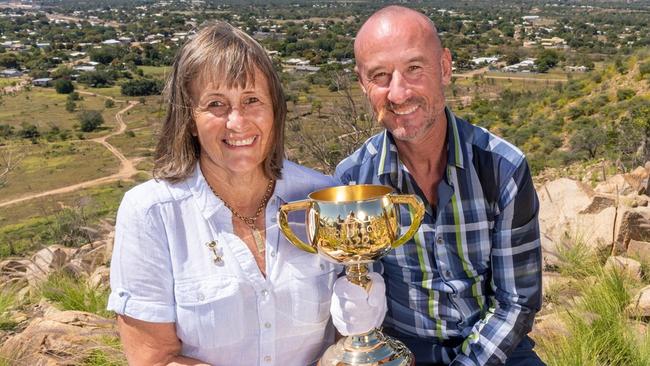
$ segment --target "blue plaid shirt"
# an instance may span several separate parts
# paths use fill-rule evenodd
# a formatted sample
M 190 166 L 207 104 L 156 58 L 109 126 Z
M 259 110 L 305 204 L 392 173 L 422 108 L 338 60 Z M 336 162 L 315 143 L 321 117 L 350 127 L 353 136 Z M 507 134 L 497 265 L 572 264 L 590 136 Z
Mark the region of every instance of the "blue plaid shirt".
M 541 308 L 541 285 L 542 261 L 538 222 L 538 202 L 528 166 L 522 152 L 504 140 L 455 116 L 447 109 L 447 144 L 448 160 L 445 174 L 438 187 L 437 209 L 429 205 L 424 195 L 399 158 L 392 135 L 386 131 L 372 137 L 357 151 L 338 165 L 335 175 L 345 184 L 381 184 L 391 186 L 399 193 L 417 194 L 425 203 L 426 215 L 414 238 L 382 259 L 389 309 L 383 326 L 399 338 L 415 340 L 421 345 L 413 349 L 417 361 L 457 365 L 496 365 L 504 363 L 509 355 L 532 328 L 535 314 Z M 400 208 L 402 233 L 410 226 L 411 218 L 407 208 Z

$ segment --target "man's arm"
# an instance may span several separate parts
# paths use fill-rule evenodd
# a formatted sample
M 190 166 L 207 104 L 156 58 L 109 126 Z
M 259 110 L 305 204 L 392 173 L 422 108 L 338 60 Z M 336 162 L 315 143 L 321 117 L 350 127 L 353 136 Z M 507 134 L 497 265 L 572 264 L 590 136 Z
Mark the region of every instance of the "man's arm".
M 498 205 L 500 211 L 495 219 L 495 226 L 492 236 L 491 266 L 492 280 L 490 284 L 494 294 L 494 302 L 482 319 L 474 325 L 472 332 L 462 344 L 461 352 L 450 365 L 502 365 L 524 337 L 531 330 L 536 312 L 541 309 L 542 269 L 542 259 L 538 218 L 539 205 L 528 166 L 525 160 L 516 168 L 514 173 L 500 193 Z

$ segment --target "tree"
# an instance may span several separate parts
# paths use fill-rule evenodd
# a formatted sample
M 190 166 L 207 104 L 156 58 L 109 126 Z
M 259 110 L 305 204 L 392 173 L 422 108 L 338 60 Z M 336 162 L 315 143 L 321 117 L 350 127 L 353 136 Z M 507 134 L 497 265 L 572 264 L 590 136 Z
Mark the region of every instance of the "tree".
M 65 79 L 59 79 L 55 81 L 54 86 L 57 93 L 62 94 L 68 94 L 73 92 L 74 91 L 74 87 L 73 83 L 69 80 Z
M 588 124 L 584 124 L 578 129 L 570 139 L 570 143 L 573 150 L 578 152 L 583 151 L 587 152 L 590 159 L 595 158 L 600 147 L 603 147 L 607 140 L 607 135 L 605 130 L 599 126 L 590 123 Z
M 161 80 L 147 79 L 134 79 L 136 80 L 131 80 L 124 83 L 121 88 L 121 94 L 129 96 L 140 96 L 157 95 L 161 93 L 163 88 L 163 83 Z
M 94 110 L 84 110 L 79 115 L 80 125 L 81 131 L 86 132 L 91 132 L 98 128 L 104 121 L 103 117 L 100 111 Z
M 76 108 L 76 104 L 73 99 L 68 98 L 66 102 L 66 103 L 65 107 L 66 111 L 70 112 L 74 112 Z

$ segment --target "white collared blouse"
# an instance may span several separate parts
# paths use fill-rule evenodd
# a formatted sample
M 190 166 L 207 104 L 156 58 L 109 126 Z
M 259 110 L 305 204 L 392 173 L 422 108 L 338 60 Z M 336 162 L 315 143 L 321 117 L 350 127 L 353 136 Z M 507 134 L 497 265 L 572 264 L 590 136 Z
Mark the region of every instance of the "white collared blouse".
M 333 283 L 341 268 L 314 255 L 300 250 L 288 242 L 280 232 L 276 214 L 281 204 L 306 198 L 311 191 L 336 184 L 334 179 L 284 160 L 283 178 L 278 180 L 265 212 L 266 224 L 266 279 L 261 273 L 250 250 L 233 232 L 231 213 L 211 191 L 198 166 L 192 176 L 177 184 L 151 180 L 137 186 L 126 193 L 118 211 L 110 278 L 112 292 L 109 297 L 108 310 L 148 322 L 175 322 L 177 335 L 182 342 L 182 354 L 215 365 L 262 365 L 303 366 L 315 363 L 326 347 L 333 342 L 333 328 L 329 319 L 329 307 Z M 305 241 L 304 211 L 289 215 L 290 225 L 296 234 Z M 215 241 L 214 250 L 206 244 Z

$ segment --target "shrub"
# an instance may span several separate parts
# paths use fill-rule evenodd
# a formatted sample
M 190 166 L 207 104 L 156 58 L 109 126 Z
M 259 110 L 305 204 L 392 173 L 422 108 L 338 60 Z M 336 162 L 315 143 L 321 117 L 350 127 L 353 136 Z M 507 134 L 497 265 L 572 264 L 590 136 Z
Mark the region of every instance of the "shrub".
M 121 87 L 121 94 L 128 96 L 141 96 L 156 95 L 160 94 L 163 88 L 163 83 L 161 80 L 147 79 L 136 79 L 125 82 Z
M 49 279 L 38 288 L 41 296 L 49 300 L 62 310 L 84 311 L 107 317 L 112 314 L 106 309 L 108 298 L 108 290 L 104 288 L 97 288 L 89 286 L 83 278 L 77 278 L 70 274 L 63 271 L 52 273 L 48 278 Z
M 81 131 L 86 132 L 91 132 L 98 128 L 104 121 L 103 117 L 100 111 L 94 110 L 88 110 L 81 112 L 79 116 L 80 124 Z
M 62 94 L 68 94 L 73 92 L 74 91 L 74 87 L 73 83 L 69 80 L 63 79 L 59 79 L 54 82 L 54 86 L 57 93 Z
M 115 106 L 115 102 L 111 99 L 106 99 L 105 103 L 105 107 L 108 108 L 113 108 Z
M 630 89 L 621 89 L 617 90 L 617 100 L 620 101 L 626 100 L 631 98 L 636 95 L 636 92 L 634 90 Z

